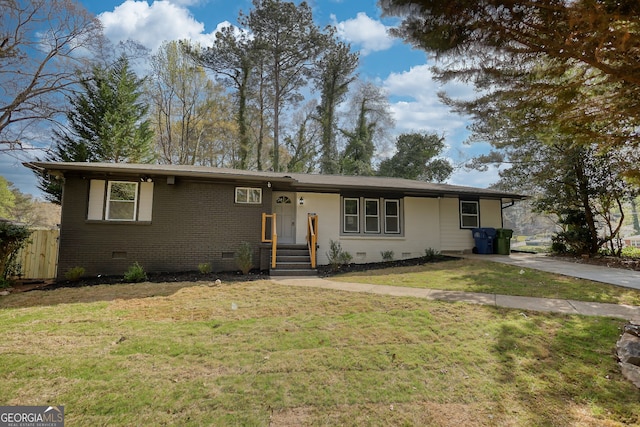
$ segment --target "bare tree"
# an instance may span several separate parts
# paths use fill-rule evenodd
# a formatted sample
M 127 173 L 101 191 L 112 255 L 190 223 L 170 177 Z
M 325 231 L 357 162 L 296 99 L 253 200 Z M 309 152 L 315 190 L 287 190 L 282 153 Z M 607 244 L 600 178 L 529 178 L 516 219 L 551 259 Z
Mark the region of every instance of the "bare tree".
M 64 96 L 70 93 L 88 68 L 89 54 L 100 50 L 103 40 L 102 29 L 99 21 L 79 4 L 70 0 L 0 0 L 0 151 L 19 150 L 25 148 L 29 133 L 35 133 L 31 128 L 44 121 L 55 122 L 64 110 Z
M 203 67 L 196 63 L 178 41 L 164 43 L 151 59 L 152 72 L 147 89 L 152 111 L 152 123 L 155 133 L 159 159 L 161 163 L 174 164 L 199 164 L 204 150 L 210 150 L 211 144 L 207 137 L 211 137 L 212 114 L 216 105 L 227 101 L 221 86 L 208 78 Z M 200 46 L 193 46 L 189 49 L 197 51 Z

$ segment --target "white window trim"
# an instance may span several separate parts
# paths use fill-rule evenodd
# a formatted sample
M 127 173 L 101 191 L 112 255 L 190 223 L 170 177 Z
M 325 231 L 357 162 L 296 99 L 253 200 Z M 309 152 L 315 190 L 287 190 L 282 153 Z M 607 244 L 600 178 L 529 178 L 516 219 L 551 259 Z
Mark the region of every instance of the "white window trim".
M 400 200 L 396 199 L 384 199 L 384 225 L 385 231 L 384 229 L 385 234 L 401 234 L 400 211 Z M 387 225 L 388 225 L 387 218 L 396 218 L 397 227 L 397 231 L 389 231 Z M 396 209 L 397 215 L 387 215 L 386 206 L 387 208 L 387 203 L 392 203 L 396 205 Z
M 343 200 L 343 233 L 350 234 L 360 234 L 360 198 L 347 198 L 346 196 Z M 356 214 L 346 214 L 346 201 L 356 200 L 356 204 L 357 210 Z M 357 230 L 353 231 L 354 230 L 346 230 L 346 223 L 347 225 L 346 217 L 356 217 L 357 221 L 356 222 Z
M 364 222 L 364 232 L 367 234 L 380 234 L 380 199 L 364 198 L 364 210 L 363 214 Z M 375 215 L 369 215 L 367 212 L 367 202 L 375 202 L 376 206 L 377 214 Z M 376 230 L 371 230 L 367 229 L 367 218 L 376 218 Z
M 101 221 L 113 223 L 149 223 L 152 221 L 153 199 L 154 183 L 151 181 L 140 182 L 127 180 L 113 180 L 111 181 L 90 179 L 87 212 L 87 221 Z M 123 182 L 136 184 L 135 215 L 133 219 L 110 219 L 108 210 L 110 198 L 111 182 Z
M 138 182 L 128 181 L 108 181 L 106 196 L 106 203 L 105 220 L 110 221 L 136 221 L 137 217 L 138 209 L 138 201 L 140 196 L 139 191 L 139 187 Z M 133 201 L 125 200 L 111 200 L 111 190 L 113 184 L 125 184 L 134 185 L 135 189 L 135 195 Z M 133 203 L 133 214 L 132 218 L 111 218 L 110 210 L 112 201 L 116 202 L 125 203 Z
M 235 204 L 262 204 L 262 188 L 256 187 L 235 187 Z M 242 190 L 246 190 L 246 200 L 239 200 L 239 192 Z M 254 194 L 256 191 L 259 196 L 257 201 L 251 199 L 251 194 Z
M 480 225 L 480 205 L 479 201 L 471 200 L 460 200 L 460 229 L 467 229 L 478 228 Z M 476 208 L 476 214 L 467 214 L 463 213 L 462 205 L 465 203 L 470 203 L 475 204 Z M 468 226 L 470 225 L 464 225 L 463 218 L 471 218 L 476 217 L 476 225 Z

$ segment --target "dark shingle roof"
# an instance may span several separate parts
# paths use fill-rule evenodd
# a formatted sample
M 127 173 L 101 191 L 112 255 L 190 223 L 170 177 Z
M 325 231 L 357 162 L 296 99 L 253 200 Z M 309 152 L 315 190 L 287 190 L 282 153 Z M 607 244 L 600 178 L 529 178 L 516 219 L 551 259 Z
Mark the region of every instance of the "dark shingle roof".
M 24 165 L 37 170 L 46 170 L 52 174 L 63 174 L 67 172 L 81 172 L 110 175 L 121 174 L 177 176 L 215 180 L 218 179 L 262 182 L 269 181 L 285 185 L 292 190 L 333 192 L 338 191 L 381 191 L 401 193 L 407 195 L 435 197 L 468 196 L 514 200 L 526 198 L 525 196 L 515 193 L 473 187 L 434 183 L 397 178 L 362 176 L 307 174 L 283 172 L 253 171 L 201 166 L 142 164 L 68 162 L 31 162 Z

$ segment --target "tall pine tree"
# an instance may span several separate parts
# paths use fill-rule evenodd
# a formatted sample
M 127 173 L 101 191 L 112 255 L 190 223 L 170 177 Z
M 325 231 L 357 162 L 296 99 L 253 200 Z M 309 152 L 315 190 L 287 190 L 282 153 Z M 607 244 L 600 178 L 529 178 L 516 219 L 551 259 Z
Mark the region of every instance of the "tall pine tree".
M 121 55 L 111 67 L 94 66 L 91 77 L 81 83 L 82 91 L 69 100 L 71 108 L 66 115 L 68 122 L 68 130 L 62 132 L 54 131 L 55 145 L 50 154 L 46 157 L 46 161 L 81 162 L 148 163 L 154 160 L 153 144 L 153 133 L 146 117 L 148 106 L 140 101 L 143 79 L 139 79 L 130 67 L 129 60 Z M 50 202 L 61 204 L 61 182 L 48 176 L 39 175 L 39 187 Z

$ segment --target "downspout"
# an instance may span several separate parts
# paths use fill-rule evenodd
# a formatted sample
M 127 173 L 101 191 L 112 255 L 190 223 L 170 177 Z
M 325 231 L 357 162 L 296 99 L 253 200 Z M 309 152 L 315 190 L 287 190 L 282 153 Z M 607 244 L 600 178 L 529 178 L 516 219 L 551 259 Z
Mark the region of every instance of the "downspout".
M 503 210 L 513 206 L 515 205 L 515 200 L 512 199 L 510 203 L 506 205 L 502 204 L 502 201 L 501 204 L 501 227 L 504 228 Z

